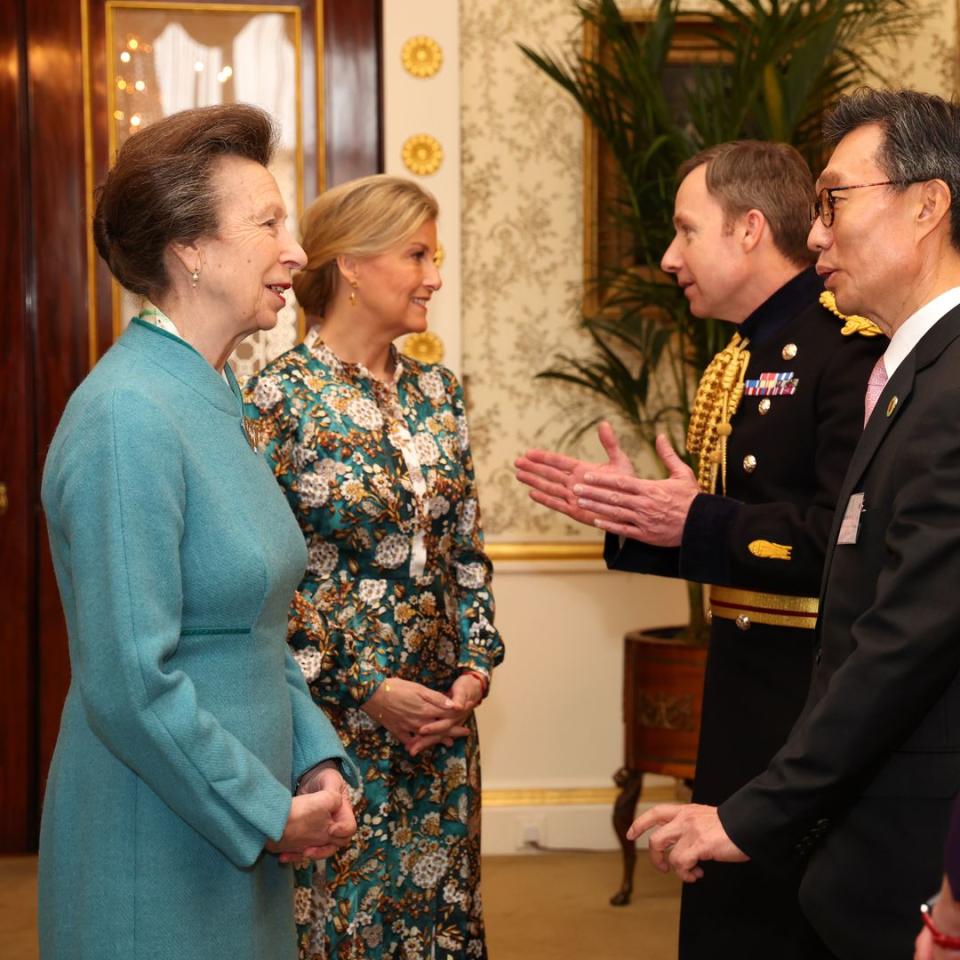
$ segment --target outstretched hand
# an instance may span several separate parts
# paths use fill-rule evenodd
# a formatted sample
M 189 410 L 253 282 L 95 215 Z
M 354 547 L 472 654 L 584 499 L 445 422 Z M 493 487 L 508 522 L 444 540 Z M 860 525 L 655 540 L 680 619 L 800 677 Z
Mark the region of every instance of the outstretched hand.
M 607 463 L 592 463 L 558 453 L 536 449 L 529 450 L 515 461 L 517 479 L 531 488 L 530 499 L 588 526 L 595 526 L 600 516 L 580 506 L 573 489 L 588 473 L 608 477 L 635 477 L 635 471 L 631 462 L 621 448 L 612 426 L 605 421 L 598 427 L 598 436 L 607 456 Z
M 698 804 L 661 804 L 652 808 L 635 820 L 627 832 L 627 838 L 633 840 L 652 828 L 656 828 L 649 838 L 649 853 L 653 865 L 662 872 L 674 871 L 683 882 L 694 882 L 704 875 L 699 863 L 703 861 L 744 862 L 750 858 L 734 844 L 725 831 L 715 807 Z
M 593 525 L 605 531 L 656 546 L 675 547 L 681 544 L 684 527 L 692 502 L 700 492 L 694 473 L 675 451 L 665 435 L 656 437 L 656 451 L 667 469 L 669 477 L 659 480 L 647 480 L 600 470 L 587 471 L 573 486 L 577 509 L 594 518 Z

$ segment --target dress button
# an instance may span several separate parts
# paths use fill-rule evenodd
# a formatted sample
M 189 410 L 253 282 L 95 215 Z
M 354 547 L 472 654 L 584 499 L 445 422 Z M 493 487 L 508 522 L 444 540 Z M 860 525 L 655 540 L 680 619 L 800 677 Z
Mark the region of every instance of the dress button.
M 744 471 L 749 474 L 755 471 L 757 465 L 757 461 L 755 456 L 751 454 L 747 454 L 743 459 L 742 463 Z
M 771 408 L 771 400 L 768 398 L 764 398 L 759 401 L 758 408 L 760 415 L 764 415 L 768 413 Z
M 784 360 L 790 360 L 796 357 L 798 350 L 796 343 L 787 343 L 782 350 L 782 356 Z
M 751 621 L 748 615 L 742 614 L 736 618 L 735 624 L 738 628 L 743 631 L 749 630 L 751 626 Z

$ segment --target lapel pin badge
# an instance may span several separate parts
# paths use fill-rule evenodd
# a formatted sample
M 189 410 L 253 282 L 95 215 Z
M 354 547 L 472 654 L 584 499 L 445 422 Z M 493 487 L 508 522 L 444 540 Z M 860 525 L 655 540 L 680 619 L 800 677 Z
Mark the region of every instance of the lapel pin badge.
M 896 409 L 898 404 L 898 398 L 895 394 L 888 403 L 886 410 L 886 417 L 891 417 Z

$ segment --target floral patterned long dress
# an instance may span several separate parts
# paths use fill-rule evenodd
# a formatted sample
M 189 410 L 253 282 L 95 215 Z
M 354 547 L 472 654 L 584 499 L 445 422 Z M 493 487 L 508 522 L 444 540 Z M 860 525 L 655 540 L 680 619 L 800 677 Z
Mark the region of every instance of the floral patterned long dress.
M 363 775 L 363 796 L 357 807 L 358 831 L 351 846 L 328 860 L 310 898 L 303 874 L 298 877 L 298 923 L 312 925 L 305 956 L 327 960 L 371 958 L 481 958 L 486 956 L 480 892 L 480 768 L 475 719 L 469 718 L 470 735 L 411 758 L 399 742 L 359 708 L 386 677 L 397 676 L 446 692 L 464 668 L 489 675 L 503 657 L 503 645 L 493 624 L 492 567 L 484 552 L 461 388 L 450 370 L 396 356 L 396 374 L 389 384 L 375 378 L 361 365 L 341 362 L 313 332 L 306 342 L 279 357 L 246 384 L 248 429 L 258 448 L 263 450 L 301 525 L 309 552 L 307 573 L 293 601 L 288 637 L 317 703 L 326 711 Z

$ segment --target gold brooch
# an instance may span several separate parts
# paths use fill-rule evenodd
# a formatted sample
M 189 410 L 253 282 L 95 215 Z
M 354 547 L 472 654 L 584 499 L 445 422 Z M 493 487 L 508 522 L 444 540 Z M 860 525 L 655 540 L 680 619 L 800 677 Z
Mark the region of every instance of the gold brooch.
M 431 77 L 439 71 L 443 61 L 442 49 L 436 40 L 428 36 L 421 35 L 409 38 L 404 44 L 401 51 L 401 57 L 404 68 L 414 77 L 423 78 Z
M 420 333 L 410 334 L 404 340 L 401 351 L 404 355 L 423 363 L 438 363 L 443 360 L 445 351 L 441 338 L 433 332 L 426 331 Z
M 407 139 L 403 145 L 401 155 L 403 162 L 409 171 L 417 175 L 429 175 L 435 173 L 441 165 L 444 157 L 441 145 L 435 138 L 427 134 L 418 134 Z
M 848 336 L 857 333 L 861 335 L 870 337 L 882 334 L 881 329 L 871 321 L 864 317 L 855 315 L 846 315 L 838 310 L 835 295 L 830 291 L 824 291 L 820 294 L 819 301 L 823 307 L 845 322 L 841 330 L 841 335 Z

